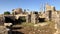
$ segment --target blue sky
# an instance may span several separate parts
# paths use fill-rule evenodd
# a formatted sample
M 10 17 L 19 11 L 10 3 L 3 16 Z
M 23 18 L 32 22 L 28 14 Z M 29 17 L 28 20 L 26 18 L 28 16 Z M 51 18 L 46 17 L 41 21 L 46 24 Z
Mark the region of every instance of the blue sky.
M 1 15 L 4 11 L 8 11 L 13 12 L 11 10 L 16 8 L 29 9 L 31 12 L 33 10 L 40 11 L 40 7 L 43 7 L 41 5 L 45 4 L 47 1 L 49 5 L 55 6 L 57 10 L 60 10 L 60 0 L 0 0 L 0 13 Z

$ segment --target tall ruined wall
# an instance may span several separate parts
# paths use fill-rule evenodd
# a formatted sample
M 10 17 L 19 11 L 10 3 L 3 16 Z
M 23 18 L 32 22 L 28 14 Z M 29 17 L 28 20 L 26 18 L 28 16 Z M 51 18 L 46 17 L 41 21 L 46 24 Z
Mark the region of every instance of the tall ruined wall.
M 51 6 L 47 4 L 46 4 L 45 8 L 46 6 L 46 11 L 50 10 L 55 11 L 55 7 L 53 6 Z
M 57 29 L 60 34 L 60 12 L 57 11 L 56 20 L 55 21 L 57 25 Z
M 37 14 L 32 14 L 31 17 L 31 23 L 38 23 L 38 18 Z
M 52 15 L 52 11 L 48 10 L 50 11 L 46 11 L 45 14 L 46 18 L 45 16 L 46 20 L 47 21 L 51 21 Z
M 46 20 L 53 21 L 55 21 L 57 13 L 54 6 L 46 5 L 46 13 L 45 11 Z
M 57 14 L 58 16 L 57 11 L 46 11 L 45 14 L 46 18 L 45 16 L 46 20 L 51 21 L 56 21 L 57 17 L 58 19 Z
M 0 25 L 3 25 L 5 21 L 5 18 L 2 16 L 0 16 Z
M 26 18 L 26 22 L 29 23 L 31 22 L 31 15 L 27 14 Z
M 58 17 L 57 14 L 58 16 L 57 11 L 54 12 L 52 12 L 52 16 L 50 17 L 52 17 L 52 21 L 55 21 L 56 22 Z
M 32 12 L 31 17 L 31 23 L 35 23 L 34 24 L 38 23 L 38 16 L 39 18 L 38 12 Z

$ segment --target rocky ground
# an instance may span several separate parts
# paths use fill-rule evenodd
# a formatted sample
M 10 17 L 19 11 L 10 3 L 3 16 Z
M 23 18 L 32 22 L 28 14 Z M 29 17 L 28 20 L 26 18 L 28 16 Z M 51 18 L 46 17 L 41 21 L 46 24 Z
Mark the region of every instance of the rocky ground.
M 29 23 L 25 23 L 18 25 L 14 25 L 12 29 L 12 33 L 15 34 L 54 34 L 56 31 L 54 24 L 56 23 L 53 22 L 51 22 L 46 25 L 42 26 L 38 25 L 40 26 L 33 26 L 36 24 Z

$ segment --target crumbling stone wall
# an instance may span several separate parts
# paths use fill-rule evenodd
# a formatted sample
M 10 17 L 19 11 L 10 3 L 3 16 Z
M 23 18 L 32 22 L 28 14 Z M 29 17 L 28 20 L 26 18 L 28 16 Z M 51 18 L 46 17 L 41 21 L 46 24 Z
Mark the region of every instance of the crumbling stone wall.
M 32 14 L 31 17 L 31 23 L 35 23 L 33 24 L 38 23 L 38 14 Z
M 56 16 L 58 15 L 56 11 L 54 12 L 52 12 L 52 17 L 51 15 L 52 19 L 51 21 L 55 21 L 56 22 L 58 17 Z
M 0 34 L 8 34 L 8 31 L 6 27 L 4 26 L 0 26 Z
M 56 21 L 58 33 L 60 33 L 60 11 L 58 15 L 58 12 L 56 16 L 57 16 L 55 23 Z
M 54 6 L 51 6 L 47 4 L 46 4 L 45 8 L 46 6 L 46 11 L 49 10 L 55 11 L 56 10 Z
M 46 6 L 46 10 L 45 14 L 46 16 L 46 20 L 53 21 L 57 20 L 55 19 L 57 14 L 54 6 L 51 6 L 47 4 Z
M 46 18 L 45 16 L 46 19 L 44 20 L 48 21 L 52 19 L 51 18 L 52 15 L 48 13 L 52 13 L 50 11 L 46 11 L 45 14 Z
M 5 21 L 5 18 L 2 16 L 0 16 L 0 25 L 3 25 Z
M 29 23 L 31 22 L 31 15 L 27 14 L 26 18 L 26 22 Z

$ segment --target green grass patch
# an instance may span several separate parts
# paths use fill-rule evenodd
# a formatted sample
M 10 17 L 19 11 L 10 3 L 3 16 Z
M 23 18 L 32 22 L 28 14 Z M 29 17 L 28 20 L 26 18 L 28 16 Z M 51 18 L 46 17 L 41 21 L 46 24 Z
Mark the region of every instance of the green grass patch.
M 25 26 L 34 26 L 34 24 L 32 23 L 23 23 L 20 25 Z

